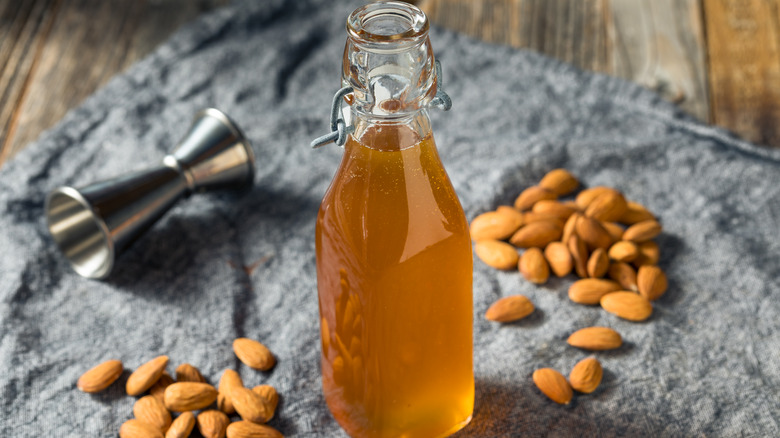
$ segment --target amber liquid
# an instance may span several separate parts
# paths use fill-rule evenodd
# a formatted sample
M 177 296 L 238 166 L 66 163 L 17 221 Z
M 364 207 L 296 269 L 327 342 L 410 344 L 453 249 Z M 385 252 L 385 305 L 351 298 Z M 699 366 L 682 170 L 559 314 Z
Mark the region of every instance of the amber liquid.
M 318 284 L 321 321 L 323 389 L 328 406 L 338 422 L 353 437 L 434 437 L 450 435 L 467 424 L 473 411 L 474 388 L 472 355 L 472 266 L 471 245 L 464 213 L 439 158 L 431 134 L 420 140 L 408 126 L 370 127 L 358 142 L 351 136 L 345 147 L 345 157 L 320 207 L 316 232 Z

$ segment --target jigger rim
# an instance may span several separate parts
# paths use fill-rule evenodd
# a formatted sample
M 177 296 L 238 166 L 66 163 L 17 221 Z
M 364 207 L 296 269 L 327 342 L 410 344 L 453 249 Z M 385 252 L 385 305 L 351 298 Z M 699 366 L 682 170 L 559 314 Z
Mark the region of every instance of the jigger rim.
M 242 145 L 247 155 L 247 163 L 249 169 L 247 173 L 247 183 L 251 185 L 254 181 L 255 171 L 255 155 L 251 145 L 242 131 L 234 121 L 225 113 L 218 109 L 213 107 L 208 107 L 197 112 L 193 120 L 196 120 L 204 116 L 209 116 L 218 120 L 226 126 L 236 137 L 236 141 Z
M 89 215 L 92 222 L 100 232 L 102 236 L 102 244 L 108 253 L 104 260 L 97 269 L 86 266 L 78 263 L 66 254 L 66 259 L 74 270 L 80 275 L 86 278 L 101 279 L 107 278 L 113 268 L 115 261 L 115 248 L 107 226 L 103 219 L 94 211 L 93 207 L 87 199 L 75 188 L 68 186 L 60 186 L 49 193 L 46 198 L 45 202 L 44 211 L 46 211 L 47 225 L 49 232 L 61 253 L 66 253 L 63 243 L 58 237 L 59 235 L 54 228 L 53 219 L 51 215 L 51 203 L 53 198 L 58 195 L 62 195 L 78 203 Z

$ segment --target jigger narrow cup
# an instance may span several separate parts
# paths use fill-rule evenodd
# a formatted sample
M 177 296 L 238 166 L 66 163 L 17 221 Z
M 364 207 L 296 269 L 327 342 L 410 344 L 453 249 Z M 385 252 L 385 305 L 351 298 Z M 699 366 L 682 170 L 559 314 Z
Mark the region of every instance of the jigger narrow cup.
M 223 112 L 210 108 L 197 113 L 188 132 L 178 144 L 173 153 L 165 157 L 159 166 L 77 188 L 65 186 L 53 190 L 47 198 L 45 208 L 49 231 L 54 241 L 78 274 L 88 278 L 105 279 L 110 273 L 118 256 L 170 209 L 179 200 L 195 192 L 221 188 L 241 188 L 252 184 L 254 175 L 254 157 L 251 146 L 237 126 Z

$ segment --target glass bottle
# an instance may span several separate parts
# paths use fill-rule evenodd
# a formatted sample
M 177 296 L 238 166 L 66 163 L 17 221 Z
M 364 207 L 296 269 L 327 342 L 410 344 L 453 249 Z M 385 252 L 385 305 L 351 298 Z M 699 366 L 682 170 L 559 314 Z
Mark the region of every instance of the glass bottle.
M 323 390 L 329 409 L 341 426 L 353 437 L 432 437 L 449 435 L 467 425 L 473 412 L 474 387 L 472 348 L 472 261 L 471 244 L 464 212 L 436 151 L 427 110 L 437 93 L 437 75 L 428 33 L 428 21 L 423 12 L 410 4 L 384 1 L 367 5 L 354 11 L 347 20 L 348 37 L 343 59 L 343 85 L 349 88 L 350 120 L 343 158 L 318 212 L 316 232 L 317 269 L 321 332 Z

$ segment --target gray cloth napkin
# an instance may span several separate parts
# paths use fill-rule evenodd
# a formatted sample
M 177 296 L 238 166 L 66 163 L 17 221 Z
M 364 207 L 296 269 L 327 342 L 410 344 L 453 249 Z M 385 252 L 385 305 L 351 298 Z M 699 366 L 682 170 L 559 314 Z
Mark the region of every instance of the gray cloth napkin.
M 278 415 L 269 423 L 288 436 L 344 436 L 326 409 L 320 388 L 314 233 L 316 210 L 342 155 L 336 146 L 310 151 L 309 140 L 326 132 L 330 101 L 340 82 L 345 18 L 356 3 L 278 1 L 237 3 L 204 16 L 182 30 L 150 56 L 116 78 L 0 170 L 0 435 L 18 437 L 63 436 L 116 436 L 120 424 L 131 417 L 134 399 L 123 394 L 127 373 L 106 392 L 90 396 L 74 388 L 80 373 L 109 357 L 122 359 L 128 371 L 160 353 L 171 356 L 169 371 L 182 362 L 194 363 L 213 384 L 226 368 L 237 368 L 248 386 L 269 383 L 282 394 Z M 535 436 L 780 436 L 780 222 L 780 151 L 758 148 L 689 118 L 651 92 L 614 78 L 584 72 L 534 53 L 481 43 L 434 27 L 431 36 L 454 106 L 450 112 L 432 114 L 438 149 L 469 217 L 510 202 L 552 168 L 566 167 L 588 185 L 612 185 L 658 214 L 665 228 L 658 240 L 670 288 L 646 323 L 629 323 L 598 309 L 569 302 L 566 292 L 573 279 L 554 279 L 544 286 L 531 285 L 515 272 L 498 272 L 475 260 L 474 297 L 476 405 L 473 421 L 458 437 Z M 195 110 L 214 105 L 234 117 L 255 146 L 258 166 L 254 189 L 242 195 L 219 194 L 193 197 L 179 204 L 122 258 L 108 282 L 89 281 L 74 274 L 46 233 L 42 207 L 47 192 L 60 184 L 80 185 L 157 163 L 185 131 Z M 577 396 L 570 406 L 555 405 L 533 386 L 530 374 L 539 367 L 552 367 L 566 373 L 588 353 L 569 347 L 565 340 L 572 331 L 592 324 L 616 328 L 627 342 L 619 350 L 596 354 L 605 368 L 603 383 L 594 394 Z M 487 306 L 500 297 L 519 293 L 527 294 L 539 310 L 522 322 L 502 326 L 482 318 Z M 237 362 L 230 343 L 238 335 L 261 340 L 279 357 L 271 372 L 256 372 Z

